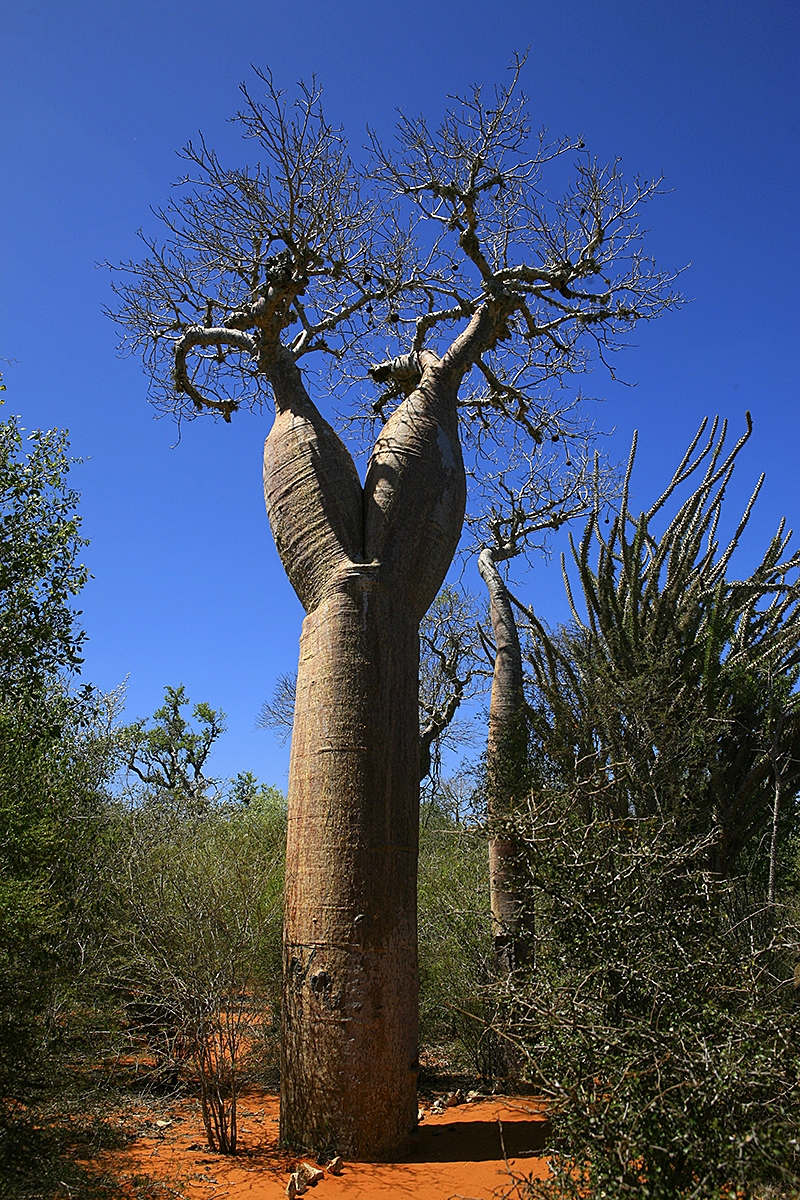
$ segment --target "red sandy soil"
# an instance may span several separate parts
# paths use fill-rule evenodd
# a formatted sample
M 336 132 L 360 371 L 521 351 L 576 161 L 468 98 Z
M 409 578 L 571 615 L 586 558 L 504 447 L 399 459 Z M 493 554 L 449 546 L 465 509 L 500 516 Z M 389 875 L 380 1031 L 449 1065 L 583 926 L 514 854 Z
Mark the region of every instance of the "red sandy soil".
M 341 1176 L 328 1175 L 306 1193 L 310 1200 L 440 1200 L 489 1200 L 518 1194 L 513 1179 L 547 1175 L 546 1159 L 537 1156 L 543 1141 L 545 1115 L 539 1102 L 527 1097 L 478 1100 L 433 1115 L 423 1101 L 424 1116 L 413 1151 L 399 1163 L 381 1164 L 345 1162 Z M 278 1149 L 278 1097 L 253 1090 L 239 1101 L 239 1152 L 234 1156 L 215 1155 L 206 1148 L 198 1109 L 186 1101 L 143 1122 L 148 1131 L 123 1152 L 104 1158 L 102 1165 L 118 1172 L 121 1183 L 148 1175 L 166 1186 L 161 1194 L 182 1200 L 275 1200 L 284 1195 L 290 1172 L 303 1160 Z

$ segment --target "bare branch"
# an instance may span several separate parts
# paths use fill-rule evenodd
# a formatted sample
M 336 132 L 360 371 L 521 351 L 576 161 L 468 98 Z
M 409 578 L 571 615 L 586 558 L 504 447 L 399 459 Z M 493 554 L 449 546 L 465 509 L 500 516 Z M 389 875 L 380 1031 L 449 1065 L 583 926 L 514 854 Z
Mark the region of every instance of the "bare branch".
M 295 699 L 297 679 L 296 673 L 281 675 L 277 681 L 270 701 L 264 701 L 256 719 L 255 729 L 269 728 L 274 730 L 276 738 L 281 746 L 285 745 L 291 736 L 294 717 Z
M 266 395 L 270 363 L 282 347 L 296 359 L 328 360 L 330 389 L 351 399 L 350 383 L 376 377 L 369 364 L 429 351 L 463 376 L 477 363 L 486 387 L 462 401 L 465 418 L 479 429 L 499 414 L 534 437 L 536 410 L 544 383 L 586 369 L 593 355 L 606 363 L 635 325 L 681 303 L 673 288 L 674 274 L 659 271 L 645 254 L 638 220 L 642 205 L 661 191 L 661 180 L 624 180 L 618 162 L 605 166 L 586 154 L 580 142 L 532 135 L 526 99 L 519 89 L 524 57 L 512 61 L 509 84 L 485 96 L 478 87 L 454 99 L 437 130 L 401 115 L 396 149 L 386 150 L 372 132 L 365 167 L 350 159 L 343 133 L 325 119 L 318 83 L 300 84 L 291 97 L 277 87 L 269 70 L 254 72 L 259 91 L 242 84 L 243 105 L 235 118 L 264 161 L 245 167 L 226 167 L 201 137 L 182 151 L 187 170 L 170 202 L 156 213 L 164 238 L 145 237 L 146 258 L 117 268 L 114 287 L 121 304 L 114 317 L 126 328 L 126 346 L 144 354 L 154 404 L 185 418 L 205 409 L 228 419 L 237 409 L 259 407 Z M 574 183 L 560 200 L 550 201 L 543 178 L 549 163 L 567 153 L 577 155 Z M 398 378 L 379 400 L 364 396 L 364 412 L 369 420 L 407 385 Z M 253 342 L 201 340 L 197 330 L 226 330 L 253 338 Z
M 189 351 L 197 347 L 215 346 L 221 348 L 229 346 L 255 355 L 257 345 L 255 339 L 244 332 L 223 328 L 203 328 L 195 326 L 188 329 L 175 343 L 175 354 L 174 377 L 176 391 L 188 395 L 198 409 L 209 408 L 220 412 L 226 422 L 230 422 L 231 414 L 239 406 L 235 400 L 218 401 L 204 396 L 194 387 L 187 368 L 186 357 Z
M 423 621 L 420 631 L 420 778 L 424 779 L 435 769 L 442 743 L 453 730 L 453 722 L 461 705 L 473 695 L 483 674 L 478 659 L 476 640 L 476 603 L 474 598 L 446 585 L 442 590 Z M 458 731 L 463 745 L 466 732 L 463 727 Z

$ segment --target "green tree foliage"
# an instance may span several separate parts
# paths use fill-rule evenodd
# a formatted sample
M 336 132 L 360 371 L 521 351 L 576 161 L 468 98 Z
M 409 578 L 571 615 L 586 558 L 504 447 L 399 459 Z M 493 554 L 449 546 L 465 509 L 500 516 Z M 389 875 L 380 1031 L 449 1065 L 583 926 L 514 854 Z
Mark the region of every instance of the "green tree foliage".
M 191 715 L 195 722 L 194 728 L 181 711 L 189 706 L 183 685 L 166 688 L 164 703 L 154 714 L 151 726 L 141 720 L 128 727 L 124 734 L 127 744 L 127 767 L 145 787 L 144 798 L 163 804 L 171 804 L 182 812 L 200 811 L 207 807 L 218 789 L 219 782 L 205 776 L 204 769 L 210 752 L 215 742 L 225 730 L 225 714 L 214 710 L 204 702 L 194 706 Z
M 80 520 L 75 514 L 78 495 L 66 485 L 70 463 L 65 432 L 36 430 L 28 436 L 27 454 L 18 420 L 13 417 L 0 425 L 0 686 L 4 700 L 25 696 L 48 685 L 59 671 L 75 669 L 81 663 L 80 650 L 84 635 L 75 628 L 76 613 L 70 606 L 71 598 L 79 593 L 87 578 L 87 569 L 77 560 L 86 542 L 79 535 Z
M 84 544 L 75 512 L 77 496 L 67 485 L 69 462 L 65 435 L 57 430 L 33 432 L 26 448 L 18 421 L 14 417 L 0 425 L 0 1096 L 16 1100 L 29 1095 L 44 1048 L 56 1038 L 60 986 L 64 981 L 67 926 L 65 899 L 70 890 L 75 838 L 90 838 L 90 819 L 103 769 L 96 739 L 98 710 L 92 689 L 70 692 L 69 676 L 79 665 L 82 638 L 70 602 L 86 580 L 86 569 L 78 560 Z

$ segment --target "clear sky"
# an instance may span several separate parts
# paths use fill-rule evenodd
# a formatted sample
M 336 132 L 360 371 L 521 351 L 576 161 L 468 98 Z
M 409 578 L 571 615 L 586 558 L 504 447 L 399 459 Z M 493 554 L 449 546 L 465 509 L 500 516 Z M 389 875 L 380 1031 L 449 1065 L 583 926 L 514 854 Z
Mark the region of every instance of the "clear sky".
M 253 720 L 279 674 L 294 669 L 302 612 L 277 560 L 264 512 L 259 463 L 270 416 L 240 414 L 229 427 L 204 418 L 185 427 L 178 447 L 170 420 L 153 420 L 139 363 L 116 356 L 117 330 L 101 311 L 110 298 L 108 274 L 95 264 L 138 257 L 137 229 L 154 226 L 148 208 L 163 203 L 181 168 L 174 152 L 200 130 L 230 164 L 246 161 L 247 148 L 229 122 L 251 64 L 270 67 L 281 85 L 316 74 L 325 88 L 326 113 L 359 147 L 367 122 L 389 139 L 397 107 L 437 120 L 450 93 L 502 80 L 512 52 L 531 47 L 523 80 L 535 122 L 557 135 L 582 133 L 591 152 L 647 179 L 662 172 L 671 191 L 646 209 L 649 248 L 664 268 L 693 263 L 681 282 L 692 304 L 640 329 L 619 366 L 634 388 L 614 384 L 600 368 L 580 386 L 606 401 L 597 414 L 615 458 L 624 458 L 633 428 L 641 430 L 634 502 L 650 502 L 704 414 L 720 413 L 741 429 L 747 407 L 756 421 L 735 494 L 740 503 L 761 469 L 768 478 L 746 553 L 756 553 L 783 514 L 799 525 L 798 326 L 798 160 L 800 7 L 795 0 L 472 0 L 335 0 L 226 0 L 0 0 L 0 354 L 8 390 L 0 413 L 19 412 L 26 427 L 67 426 L 75 454 L 85 459 L 72 480 L 80 490 L 92 579 L 81 601 L 88 642 L 84 677 L 109 690 L 128 678 L 127 718 L 153 713 L 167 684 L 185 683 L 191 697 L 227 710 L 229 728 L 213 763 L 219 775 L 246 769 L 283 787 L 288 755 Z M 541 565 L 530 574 L 523 593 L 551 622 L 564 615 L 556 565 Z

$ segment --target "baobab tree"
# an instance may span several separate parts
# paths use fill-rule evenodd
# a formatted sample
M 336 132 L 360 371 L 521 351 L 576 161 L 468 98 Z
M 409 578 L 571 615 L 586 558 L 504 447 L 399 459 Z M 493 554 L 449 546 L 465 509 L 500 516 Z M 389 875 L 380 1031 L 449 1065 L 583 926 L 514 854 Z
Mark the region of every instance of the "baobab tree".
M 488 591 L 490 630 L 480 630 L 484 648 L 490 660 L 492 680 L 485 765 L 490 903 L 497 966 L 503 973 L 527 966 L 532 932 L 524 928 L 528 906 L 524 905 L 524 865 L 515 831 L 530 791 L 529 716 L 524 684 L 523 657 L 517 614 L 532 619 L 526 607 L 517 598 L 502 570 L 513 560 L 546 551 L 551 532 L 592 510 L 597 511 L 615 490 L 615 477 L 593 447 L 595 433 L 586 423 L 578 402 L 553 411 L 549 451 L 510 456 L 497 472 L 487 471 L 478 488 L 482 499 L 470 524 L 478 549 L 478 570 Z
M 550 417 L 544 382 L 583 368 L 593 345 L 603 355 L 636 324 L 672 304 L 671 280 L 642 253 L 636 211 L 658 188 L 658 180 L 624 183 L 617 163 L 605 169 L 573 142 L 531 138 L 517 60 L 510 81 L 486 102 L 478 88 L 456 102 L 435 132 L 421 119 L 401 119 L 396 148 L 387 151 L 372 133 L 363 166 L 349 159 L 343 135 L 324 118 L 317 86 L 301 86 L 290 105 L 268 72 L 257 72 L 261 98 L 244 87 L 239 123 L 264 160 L 252 167 L 228 169 L 202 140 L 182 151 L 189 168 L 175 199 L 158 214 L 166 231 L 147 242 L 147 257 L 120 269 L 117 316 L 150 372 L 152 401 L 182 419 L 205 411 L 226 420 L 271 398 L 276 416 L 264 449 L 266 509 L 281 559 L 306 612 L 300 646 L 288 797 L 281 1122 L 283 1139 L 358 1157 L 388 1158 L 403 1146 L 416 1124 L 417 1030 L 416 874 L 419 790 L 418 625 L 443 582 L 461 534 L 467 484 L 458 425 L 468 432 L 471 455 L 486 438 L 543 438 Z M 379 427 L 362 483 L 349 451 L 312 399 L 311 389 L 348 402 L 357 379 L 383 391 L 367 403 Z M 548 203 L 542 178 L 547 164 L 571 151 L 578 155 L 575 182 L 560 201 Z M 329 366 L 312 389 L 315 363 Z
M 474 598 L 450 586 L 444 586 L 420 625 L 419 718 L 420 782 L 437 775 L 440 769 L 442 744 L 463 739 L 463 727 L 456 731 L 453 724 L 461 705 L 477 692 L 480 678 L 486 671 L 477 652 L 478 634 Z M 272 729 L 280 744 L 284 745 L 291 735 L 294 718 L 297 674 L 284 674 L 277 679 L 271 700 L 263 702 L 255 727 Z

